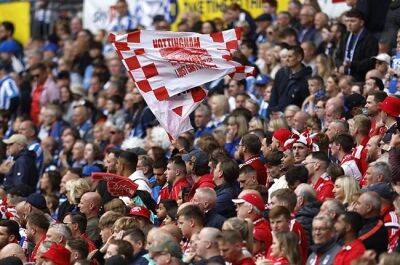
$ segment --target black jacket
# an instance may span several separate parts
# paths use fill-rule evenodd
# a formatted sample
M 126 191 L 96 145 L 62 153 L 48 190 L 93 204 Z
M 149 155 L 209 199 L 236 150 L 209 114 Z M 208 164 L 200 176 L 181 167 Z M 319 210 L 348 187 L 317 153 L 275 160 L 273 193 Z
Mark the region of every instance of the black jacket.
M 400 0 L 393 0 L 390 4 L 386 18 L 385 23 L 384 29 L 382 33 L 380 38 L 380 42 L 387 44 L 388 44 L 392 47 L 396 47 L 396 38 L 397 32 L 400 27 Z
M 271 111 L 283 111 L 289 105 L 293 104 L 301 107 L 303 102 L 309 95 L 307 80 L 311 75 L 312 69 L 303 65 L 302 64 L 302 69 L 296 73 L 292 74 L 290 69 L 285 67 L 279 70 L 276 75 L 273 87 L 272 88 L 270 102 L 269 102 Z
M 365 18 L 367 19 L 365 25 L 368 30 L 372 33 L 378 33 L 383 31 L 385 23 L 385 20 L 391 0 L 357 0 L 356 9 L 360 10 L 364 15 Z
M 143 256 L 148 253 L 148 251 L 144 249 L 143 249 L 137 253 L 137 254 L 133 256 L 129 262 L 129 265 L 146 265 L 150 262 L 145 258 Z
M 378 257 L 381 253 L 382 253 L 387 251 L 388 241 L 388 236 L 387 229 L 381 220 L 382 224 L 381 227 L 374 233 L 365 239 L 362 240 L 364 245 L 366 249 L 370 249 L 374 250 L 377 254 Z M 361 237 L 366 234 L 370 231 L 377 225 L 380 220 L 380 217 L 372 217 L 374 218 L 369 218 L 364 220 L 364 224 L 362 228 L 359 232 L 359 236 Z
M 371 58 L 377 55 L 378 51 L 378 42 L 376 38 L 366 30 L 364 29 L 359 38 L 355 48 L 353 57 L 350 66 L 350 73 L 358 83 L 364 81 L 366 73 L 370 70 L 374 68 L 375 64 L 375 59 Z M 345 58 L 346 48 L 347 42 L 350 37 L 350 33 L 348 32 L 345 38 L 341 42 L 338 49 L 335 60 L 336 67 L 340 67 L 343 63 Z
M 235 217 L 236 215 L 236 208 L 232 200 L 233 199 L 237 198 L 239 191 L 234 185 L 224 184 L 215 188 L 215 190 L 217 195 L 217 199 L 215 208 L 218 213 L 226 218 Z
M 226 219 L 225 217 L 217 213 L 216 209 L 214 208 L 210 210 L 204 215 L 204 219 L 205 223 L 204 226 L 207 227 L 213 227 L 219 229 L 221 229 L 223 224 Z
M 215 256 L 208 259 L 203 259 L 193 263 L 195 265 L 201 265 L 212 264 L 217 264 L 224 265 L 226 264 L 224 258 L 222 256 L 218 255 L 219 256 Z
M 8 173 L 5 176 L 3 184 L 6 191 L 12 187 L 22 184 L 24 184 L 32 188 L 31 192 L 33 193 L 38 181 L 38 171 L 36 167 L 35 161 L 36 155 L 33 151 L 29 151 L 28 149 L 23 149 L 19 154 L 15 156 L 14 160 L 15 162 Z
M 307 232 L 307 236 L 309 245 L 310 247 L 312 244 L 312 223 L 313 219 L 319 212 L 321 204 L 320 202 L 314 201 L 316 202 L 312 202 L 308 203 L 298 210 L 298 211 L 295 216 L 295 219 L 302 225 L 303 229 Z

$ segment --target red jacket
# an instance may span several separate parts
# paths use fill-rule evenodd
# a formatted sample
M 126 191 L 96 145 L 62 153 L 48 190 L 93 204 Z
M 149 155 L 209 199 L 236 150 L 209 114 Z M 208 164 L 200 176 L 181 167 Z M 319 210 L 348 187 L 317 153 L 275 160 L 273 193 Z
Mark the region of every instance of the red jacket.
M 355 240 L 349 244 L 343 246 L 339 252 L 337 253 L 333 263 L 333 265 L 347 265 L 351 264 L 352 261 L 362 256 L 366 249 L 361 240 L 357 239 Z
M 266 249 L 264 253 L 265 254 L 266 254 L 272 244 L 272 235 L 269 222 L 265 219 L 261 218 L 253 222 L 254 227 L 253 228 L 253 236 L 255 240 L 262 241 L 265 243 L 265 247 Z
M 366 146 L 369 140 L 369 137 L 365 137 L 362 141 L 360 145 L 359 145 L 354 149 L 353 154 L 352 154 L 356 161 L 358 167 L 362 175 L 364 175 L 368 167 L 367 158 L 367 154 L 368 150 L 367 150 Z
M 159 197 L 158 202 L 162 199 L 170 199 L 177 200 L 182 189 L 186 187 L 189 187 L 189 184 L 186 178 L 186 177 L 178 180 L 173 184 L 171 190 L 168 185 L 166 185 L 161 189 L 159 193 Z
M 35 246 L 33 250 L 29 256 L 28 261 L 29 262 L 36 262 L 36 256 L 39 248 L 42 242 L 46 239 L 46 235 L 43 235 L 40 240 L 36 245 L 35 243 Z
M 257 180 L 260 185 L 266 185 L 267 179 L 267 171 L 265 166 L 261 161 L 259 156 L 254 156 L 256 157 L 252 157 L 243 163 L 245 164 L 243 165 L 250 165 L 256 170 L 257 176 Z
M 250 257 L 246 257 L 236 262 L 232 263 L 232 265 L 255 265 L 255 264 L 254 260 Z
M 193 185 L 188 194 L 187 202 L 188 201 L 190 201 L 193 197 L 195 193 L 195 191 L 199 188 L 208 187 L 214 189 L 215 187 L 215 185 L 213 179 L 213 175 L 210 173 L 200 176 L 200 177 Z
M 396 236 L 397 231 L 399 231 L 399 221 L 395 212 L 394 206 L 392 204 L 381 209 L 381 213 L 380 214 L 385 225 L 388 231 L 388 236 L 389 242 L 393 241 L 393 237 L 397 237 Z
M 308 256 L 308 244 L 307 235 L 305 231 L 301 225 L 296 219 L 292 219 L 291 222 L 291 224 L 290 231 L 295 233 L 298 237 L 299 241 L 299 247 L 302 263 L 302 264 L 306 264 L 306 263 Z
M 269 256 L 268 258 L 267 256 L 267 261 L 271 263 L 267 263 L 269 264 L 274 265 L 290 265 L 289 261 L 284 257 L 280 257 L 276 258 L 276 257 Z
M 317 200 L 321 201 L 322 203 L 325 199 L 330 198 L 334 198 L 333 190 L 334 186 L 334 184 L 329 176 L 326 173 L 324 174 L 318 178 L 317 182 L 314 184 L 312 186 L 316 192 L 317 196 Z

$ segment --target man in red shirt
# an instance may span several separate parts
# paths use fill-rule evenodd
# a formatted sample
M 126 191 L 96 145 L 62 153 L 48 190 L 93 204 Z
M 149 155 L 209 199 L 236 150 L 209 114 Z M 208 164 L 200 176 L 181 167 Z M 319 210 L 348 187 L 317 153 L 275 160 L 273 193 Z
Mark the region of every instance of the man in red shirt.
M 63 223 L 68 225 L 68 226 L 71 230 L 73 239 L 74 238 L 80 238 L 86 241 L 88 248 L 89 252 L 91 252 L 97 248 L 92 240 L 85 233 L 87 225 L 87 221 L 86 216 L 83 215 L 79 213 L 70 213 L 64 217 Z
M 165 172 L 167 180 L 166 184 L 162 188 L 159 193 L 158 202 L 162 199 L 170 199 L 177 200 L 180 192 L 184 188 L 189 187 L 189 184 L 186 178 L 187 172 L 185 163 L 180 156 L 176 156 L 171 158 L 168 162 L 167 166 L 167 170 Z
M 30 214 L 27 216 L 26 233 L 27 241 L 33 243 L 34 243 L 35 246 L 32 252 L 30 253 L 28 261 L 31 262 L 36 262 L 36 256 L 39 248 L 41 244 L 46 238 L 46 234 L 48 229 L 50 225 L 48 220 L 44 214 L 39 212 L 34 212 Z
M 312 186 L 316 192 L 318 201 L 323 201 L 327 198 L 334 198 L 334 195 L 332 191 L 334 187 L 334 185 L 331 179 L 328 175 L 326 171 L 330 163 L 328 156 L 324 152 L 318 151 L 319 152 L 314 152 L 307 156 L 303 163 L 303 164 L 307 169 L 310 177 L 309 181 Z
M 244 165 L 250 165 L 256 170 L 258 183 L 261 185 L 265 185 L 267 181 L 267 171 L 265 165 L 260 161 L 261 143 L 259 137 L 254 134 L 247 134 L 242 137 L 241 141 L 238 146 L 238 153 L 240 158 L 244 161 Z
M 239 194 L 238 199 L 231 200 L 236 204 L 237 210 L 237 217 L 241 219 L 250 219 L 253 223 L 254 226 L 253 231 L 253 235 L 258 235 L 254 239 L 253 250 L 252 250 L 253 255 L 260 254 L 265 254 L 270 247 L 272 243 L 272 236 L 269 224 L 267 220 L 263 216 L 263 212 L 265 209 L 265 205 L 263 200 L 261 196 L 257 191 L 253 190 L 244 190 Z
M 333 263 L 333 265 L 344 265 L 351 264 L 353 260 L 355 260 L 362 256 L 365 251 L 365 247 L 360 239 L 358 239 L 358 233 L 363 225 L 363 219 L 359 213 L 355 212 L 346 212 L 343 214 L 341 214 L 335 223 L 335 229 L 339 237 L 344 240 L 344 244 L 339 252 L 337 253 Z
M 355 147 L 352 154 L 356 161 L 357 165 L 360 170 L 363 176 L 368 167 L 367 158 L 367 151 L 366 146 L 368 142 L 369 138 L 369 134 L 371 127 L 371 122 L 369 118 L 364 115 L 360 115 L 356 115 L 353 119 L 353 124 L 350 128 L 351 135 L 353 136 L 357 144 L 356 149 Z
M 187 166 L 190 166 L 192 171 L 193 175 L 194 182 L 188 194 L 186 201 L 190 201 L 193 197 L 197 188 L 208 187 L 214 189 L 215 187 L 212 174 L 210 174 L 209 159 L 208 155 L 204 152 L 200 150 L 195 150 L 182 156 L 183 161 L 187 162 Z
M 218 243 L 221 254 L 226 262 L 232 263 L 232 265 L 254 265 L 255 263 L 251 257 L 247 257 L 243 254 L 242 250 L 244 246 L 243 240 L 240 235 L 238 231 L 231 230 L 227 230 L 222 232 L 222 233 L 218 240 Z

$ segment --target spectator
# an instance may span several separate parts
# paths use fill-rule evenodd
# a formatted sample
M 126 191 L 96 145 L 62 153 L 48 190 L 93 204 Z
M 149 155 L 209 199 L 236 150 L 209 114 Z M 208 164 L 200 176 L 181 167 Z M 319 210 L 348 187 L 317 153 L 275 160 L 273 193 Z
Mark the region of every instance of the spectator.
M 206 227 L 202 229 L 199 233 L 198 238 L 196 254 L 202 259 L 194 264 L 198 265 L 205 264 L 211 262 L 222 265 L 225 264 L 225 260 L 220 254 L 218 246 L 218 239 L 221 235 L 221 233 L 218 229 Z
M 216 208 L 217 196 L 216 192 L 210 188 L 200 188 L 196 190 L 196 191 L 192 201 L 195 204 L 203 211 L 204 215 L 204 226 L 208 227 L 212 227 L 216 228 L 221 229 L 224 222 L 226 218 L 220 214 L 218 212 Z
M 246 264 L 250 265 L 251 264 L 255 264 L 251 257 L 247 257 L 243 255 L 242 251 L 243 243 L 242 239 L 239 233 L 236 231 L 228 230 L 230 231 L 223 231 L 221 236 L 218 240 L 218 244 L 222 255 L 225 260 L 234 264 L 242 265 Z

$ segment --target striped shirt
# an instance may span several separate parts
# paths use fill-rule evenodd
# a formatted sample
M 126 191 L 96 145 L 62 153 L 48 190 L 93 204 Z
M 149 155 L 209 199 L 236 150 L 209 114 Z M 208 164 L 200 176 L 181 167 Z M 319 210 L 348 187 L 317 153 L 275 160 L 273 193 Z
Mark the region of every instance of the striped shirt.
M 1 79 L 0 80 L 0 109 L 4 110 L 8 110 L 10 107 L 11 103 L 11 99 L 19 96 L 19 91 L 18 87 L 13 79 L 9 76 L 6 76 Z
M 37 142 L 33 142 L 28 146 L 28 150 L 35 152 L 36 156 L 35 163 L 38 170 L 39 175 L 41 175 L 43 168 L 44 157 L 42 149 L 40 145 L 41 144 Z

